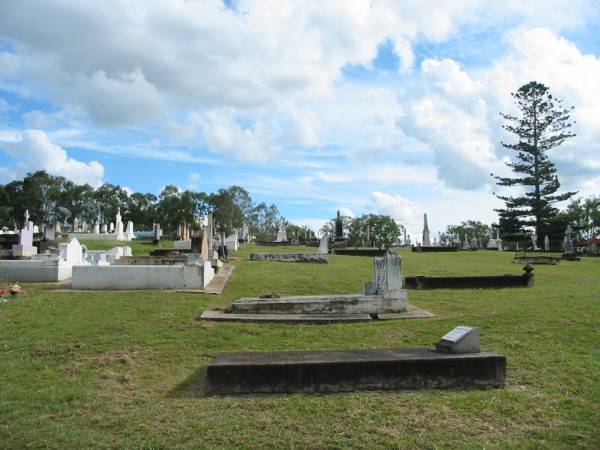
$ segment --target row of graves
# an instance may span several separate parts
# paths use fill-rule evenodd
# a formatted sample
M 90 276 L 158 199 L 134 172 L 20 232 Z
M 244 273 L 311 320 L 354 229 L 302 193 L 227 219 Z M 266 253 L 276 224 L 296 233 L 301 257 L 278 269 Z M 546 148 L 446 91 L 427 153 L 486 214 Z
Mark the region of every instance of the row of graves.
M 108 265 L 97 271 L 87 268 L 75 267 L 72 285 L 72 289 L 125 290 L 144 290 L 165 289 L 191 291 L 204 291 L 223 266 L 215 247 L 213 231 L 212 215 L 209 215 L 199 228 L 193 229 L 191 224 L 183 223 L 178 226 L 174 248 L 161 248 L 154 250 L 147 256 L 129 255 L 118 259 L 115 264 Z M 161 242 L 163 231 L 158 223 L 154 223 L 151 235 L 152 241 L 157 244 Z
M 142 290 L 149 289 L 204 290 L 221 266 L 217 253 L 213 251 L 212 220 L 211 216 L 211 226 L 206 226 L 198 235 L 193 237 L 194 247 L 185 252 L 177 251 L 167 255 L 133 256 L 130 246 L 120 246 L 105 250 L 90 250 L 81 245 L 78 238 L 88 239 L 91 234 L 93 239 L 97 233 L 85 233 L 81 228 L 74 232 L 68 234 L 68 242 L 56 244 L 61 235 L 54 230 L 47 231 L 42 239 L 38 240 L 46 244 L 43 250 L 34 244 L 34 225 L 26 213 L 26 220 L 18 235 L 18 241 L 14 243 L 9 251 L 4 251 L 0 260 L 0 280 L 16 282 L 70 282 L 70 288 L 80 290 Z M 113 232 L 100 233 L 101 240 L 127 240 L 133 238 L 132 223 L 124 233 L 120 213 L 117 211 L 116 222 Z M 155 224 L 153 232 L 156 239 L 160 240 L 162 233 L 159 224 Z
M 499 354 L 481 351 L 479 330 L 476 326 L 459 325 L 440 338 L 433 348 L 420 348 L 329 350 L 289 352 L 242 352 L 219 354 L 207 369 L 208 390 L 220 394 L 309 392 L 314 393 L 340 392 L 359 390 L 382 390 L 440 388 L 483 388 L 504 386 L 506 374 L 506 358 Z M 521 275 L 503 275 L 446 277 L 402 276 L 402 258 L 388 249 L 383 256 L 373 256 L 373 280 L 363 284 L 361 293 L 281 297 L 274 293 L 270 295 L 239 298 L 224 309 L 203 311 L 199 319 L 210 321 L 303 324 L 324 324 L 399 319 L 425 319 L 434 315 L 408 303 L 408 293 L 412 289 L 530 288 L 534 286 L 533 266 L 526 264 Z M 331 246 L 326 236 L 321 242 L 319 253 L 328 254 L 344 248 L 341 232 L 336 223 L 336 238 Z M 494 235 L 490 233 L 488 249 L 504 251 L 498 231 Z M 425 215 L 423 242 L 432 248 Z M 570 238 L 565 238 L 565 253 L 573 246 Z M 466 238 L 469 249 L 482 247 Z M 460 246 L 454 245 L 452 251 L 457 251 Z M 286 256 L 278 261 L 289 261 Z
M 536 264 L 557 265 L 561 260 L 574 261 L 579 261 L 580 259 L 574 245 L 573 233 L 570 223 L 566 229 L 562 241 L 561 248 L 551 248 L 549 235 L 544 235 L 544 247 L 540 248 L 537 243 L 537 237 L 534 232 L 531 236 L 532 245 L 530 247 L 518 248 L 514 256 L 513 262 L 517 263 Z
M 66 243 L 59 243 L 61 236 L 61 227 L 59 223 L 52 227 L 42 227 L 42 232 L 35 232 L 40 229 L 29 218 L 28 210 L 26 211 L 23 227 L 18 233 L 18 241 L 12 245 L 10 250 L 4 250 L 0 258 L 0 279 L 5 281 L 22 282 L 57 282 L 72 279 L 74 268 L 78 266 L 87 266 L 108 264 L 113 263 L 122 256 L 131 255 L 131 249 L 127 247 L 116 247 L 106 251 L 91 251 L 82 246 L 77 238 L 70 238 Z
M 228 395 L 305 392 L 310 393 L 345 392 L 359 390 L 384 390 L 450 388 L 483 388 L 504 386 L 506 374 L 506 358 L 499 354 L 481 351 L 479 328 L 461 325 L 446 333 L 432 348 L 415 348 L 332 350 L 277 352 L 240 352 L 219 354 L 207 367 L 207 388 L 212 393 Z M 275 294 L 261 297 L 242 297 L 223 310 L 208 310 L 201 313 L 200 320 L 233 322 L 303 324 L 321 324 L 367 322 L 379 320 L 430 318 L 434 315 L 408 303 L 408 292 L 403 285 L 401 256 L 392 251 L 386 251 L 385 255 L 373 257 L 373 280 L 363 284 L 361 293 L 281 297 Z
M 134 225 L 132 221 L 128 221 L 125 230 L 120 211 L 119 207 L 115 217 L 115 222 L 101 224 L 101 220 L 99 217 L 97 222 L 91 228 L 85 221 L 81 221 L 78 217 L 73 220 L 73 229 L 68 235 L 69 240 L 73 239 L 84 240 L 97 240 L 120 241 L 130 241 L 136 237 L 134 230 Z

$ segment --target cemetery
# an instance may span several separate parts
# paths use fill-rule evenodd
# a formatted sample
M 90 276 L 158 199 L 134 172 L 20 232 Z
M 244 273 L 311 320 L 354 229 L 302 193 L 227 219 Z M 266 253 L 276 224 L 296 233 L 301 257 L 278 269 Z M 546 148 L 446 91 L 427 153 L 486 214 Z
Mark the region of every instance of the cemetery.
M 293 410 L 285 405 L 281 393 L 332 393 L 326 397 L 296 399 L 306 407 L 317 407 L 321 414 L 333 417 L 322 424 L 330 431 L 347 391 L 355 391 L 365 406 L 355 410 L 374 419 L 380 416 L 370 405 L 376 404 L 400 416 L 418 407 L 432 413 L 444 405 L 462 404 L 460 410 L 446 406 L 447 414 L 456 421 L 481 417 L 481 402 L 493 401 L 509 406 L 522 417 L 505 432 L 516 441 L 527 439 L 525 429 L 546 433 L 545 423 L 528 415 L 531 395 L 543 395 L 542 409 L 570 397 L 551 388 L 559 382 L 566 386 L 576 383 L 585 400 L 593 391 L 594 371 L 580 373 L 581 360 L 591 361 L 595 320 L 600 320 L 600 311 L 593 299 L 598 258 L 586 258 L 577 263 L 563 262 L 557 267 L 538 266 L 535 285 L 528 289 L 512 290 L 509 299 L 503 289 L 453 289 L 413 290 L 394 305 L 393 310 L 412 307 L 433 313 L 427 320 L 374 320 L 370 313 L 383 305 L 374 301 L 360 311 L 366 320 L 357 320 L 333 300 L 341 293 L 357 291 L 357 280 L 369 280 L 375 272 L 373 259 L 329 254 L 329 265 L 303 264 L 290 272 L 289 265 L 273 263 L 253 264 L 249 257 L 259 247 L 250 242 L 239 247 L 239 260 L 231 261 L 237 268 L 221 295 L 179 293 L 175 290 L 119 292 L 107 297 L 104 291 L 56 291 L 39 284 L 24 284 L 25 297 L 3 304 L 3 314 L 23 320 L 35 313 L 48 333 L 43 337 L 20 333 L 33 350 L 17 350 L 6 355 L 11 359 L 25 353 L 30 355 L 23 365 L 42 368 L 48 379 L 21 379 L 23 392 L 53 385 L 66 395 L 85 395 L 102 418 L 117 413 L 127 422 L 142 414 L 154 427 L 162 420 L 186 433 L 189 414 L 197 421 L 211 421 L 203 439 L 221 443 L 220 429 L 238 421 L 227 413 L 239 393 L 260 393 L 266 397 L 249 398 L 248 419 L 258 420 L 267 404 L 276 402 L 276 412 L 266 414 L 281 427 L 289 427 L 295 420 Z M 402 275 L 421 273 L 426 277 L 453 276 L 486 276 L 491 272 L 506 272 L 512 262 L 511 252 L 465 252 L 422 255 L 405 248 L 394 251 L 401 256 Z M 146 267 L 156 246 L 136 242 L 132 256 L 121 256 L 108 266 L 118 270 L 141 263 Z M 441 338 L 461 323 L 480 329 L 481 349 L 466 341 L 452 342 Z M 93 344 L 118 322 L 124 340 Z M 441 432 L 434 421 L 424 425 L 433 436 L 463 442 L 460 434 Z M 47 432 L 58 438 L 74 426 L 59 417 Z M 304 317 L 306 324 L 324 323 L 328 326 L 298 325 L 303 322 L 266 320 L 271 314 Z M 562 307 L 567 279 L 570 293 L 578 299 L 568 310 Z M 553 353 L 545 353 L 546 337 L 558 333 L 566 339 L 553 340 Z M 508 418 L 485 414 L 485 425 L 498 426 Z M 132 395 L 147 399 L 139 406 L 115 401 Z M 183 261 L 185 253 L 163 257 L 167 267 Z M 199 346 L 207 349 L 183 357 L 178 349 Z M 281 442 L 278 434 L 267 431 L 264 442 Z M 247 320 L 221 321 L 218 316 L 246 316 Z M 71 382 L 83 376 L 95 382 L 73 386 Z M 129 435 L 136 442 L 149 437 L 146 431 Z M 307 296 L 325 300 L 315 311 Z M 195 320 L 202 311 L 216 314 L 208 320 Z M 294 308 L 301 304 L 302 314 L 283 309 L 286 302 Z M 91 427 L 86 417 L 75 420 L 74 425 Z M 16 333 L 17 325 L 8 323 L 3 332 Z M 290 437 L 304 443 L 303 433 L 291 432 Z M 432 397 L 431 390 L 442 388 L 442 397 Z M 276 290 L 280 298 L 259 298 Z M 569 410 L 557 409 L 554 413 L 568 418 Z M 560 371 L 556 371 L 555 355 L 561 355 Z M 134 310 L 122 308 L 126 304 L 145 306 Z M 64 339 L 56 326 L 72 335 Z M 404 391 L 423 392 L 405 398 Z M 364 436 L 365 428 L 357 423 L 357 432 Z M 374 436 L 368 439 L 375 444 L 384 442 Z M 156 339 L 157 331 L 170 340 Z M 553 439 L 562 440 L 561 428 Z M 514 337 L 524 344 L 514 347 Z M 48 393 L 40 396 L 52 404 Z M 75 412 L 79 406 L 71 405 L 66 408 Z M 488 435 L 477 427 L 478 436 Z M 4 383 L 15 376 L 7 373 Z M 163 364 L 155 364 L 160 353 Z M 23 415 L 25 405 L 16 408 Z M 151 433 L 157 443 L 162 438 Z M 576 342 L 578 355 L 572 351 Z
M 600 102 L 600 2 L 420 2 L 355 0 L 351 2 L 179 1 L 2 1 L 0 11 L 0 449 L 600 449 Z

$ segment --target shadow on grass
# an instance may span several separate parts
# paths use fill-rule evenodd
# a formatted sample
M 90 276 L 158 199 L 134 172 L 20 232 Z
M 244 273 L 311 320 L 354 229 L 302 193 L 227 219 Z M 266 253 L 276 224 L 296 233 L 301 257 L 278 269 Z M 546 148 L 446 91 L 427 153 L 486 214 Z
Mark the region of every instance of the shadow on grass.
M 167 397 L 172 398 L 202 398 L 210 396 L 207 380 L 207 367 L 204 366 L 197 369 L 187 378 L 170 391 L 168 392 Z

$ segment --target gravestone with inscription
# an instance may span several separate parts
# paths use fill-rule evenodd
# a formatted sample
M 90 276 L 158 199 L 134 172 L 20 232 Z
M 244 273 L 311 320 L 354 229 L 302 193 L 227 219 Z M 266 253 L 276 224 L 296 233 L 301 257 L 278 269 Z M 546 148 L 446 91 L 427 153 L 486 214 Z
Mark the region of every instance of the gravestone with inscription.
M 436 351 L 444 353 L 480 353 L 480 333 L 479 328 L 467 326 L 458 326 L 443 336 L 436 345 Z

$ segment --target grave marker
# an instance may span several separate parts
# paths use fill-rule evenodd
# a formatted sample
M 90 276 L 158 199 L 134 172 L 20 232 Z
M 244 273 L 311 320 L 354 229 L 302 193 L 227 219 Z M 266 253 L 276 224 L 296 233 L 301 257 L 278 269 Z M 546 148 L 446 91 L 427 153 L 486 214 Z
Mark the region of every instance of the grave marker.
M 480 353 L 480 333 L 479 328 L 467 326 L 458 326 L 443 336 L 436 345 L 436 350 L 443 353 Z

